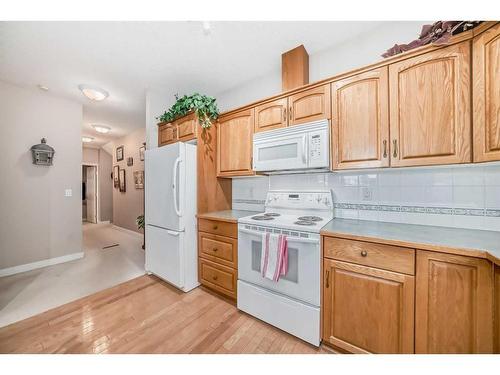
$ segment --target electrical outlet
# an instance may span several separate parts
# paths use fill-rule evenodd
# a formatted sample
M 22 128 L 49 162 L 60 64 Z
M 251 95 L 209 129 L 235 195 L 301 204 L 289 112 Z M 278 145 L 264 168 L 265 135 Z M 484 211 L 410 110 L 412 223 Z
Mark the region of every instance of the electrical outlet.
M 363 188 L 362 189 L 362 197 L 363 201 L 371 201 L 372 199 L 372 189 L 368 188 L 369 187 L 365 187 Z

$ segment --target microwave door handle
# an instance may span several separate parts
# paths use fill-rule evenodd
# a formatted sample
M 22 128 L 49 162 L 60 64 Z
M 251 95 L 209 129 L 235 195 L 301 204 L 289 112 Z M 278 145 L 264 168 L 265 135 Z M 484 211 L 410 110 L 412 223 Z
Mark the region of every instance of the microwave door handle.
M 305 135 L 303 136 L 302 149 L 302 159 L 304 164 L 307 164 L 307 135 Z
M 287 236 L 287 238 L 290 242 L 307 243 L 317 243 L 320 241 L 317 239 L 312 239 L 300 238 L 289 236 Z M 242 233 L 248 234 L 256 236 L 260 236 L 265 232 L 256 231 L 245 229 L 239 229 L 238 231 Z

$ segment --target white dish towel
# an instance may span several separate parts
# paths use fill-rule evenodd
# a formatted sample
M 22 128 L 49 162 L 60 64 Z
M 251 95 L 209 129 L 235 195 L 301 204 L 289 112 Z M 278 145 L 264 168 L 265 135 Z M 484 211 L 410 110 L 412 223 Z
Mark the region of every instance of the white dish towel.
M 285 275 L 288 269 L 288 253 L 286 236 L 279 234 L 272 234 L 267 232 L 262 234 L 262 246 L 261 269 L 262 277 L 272 280 L 276 282 L 279 281 L 280 276 Z

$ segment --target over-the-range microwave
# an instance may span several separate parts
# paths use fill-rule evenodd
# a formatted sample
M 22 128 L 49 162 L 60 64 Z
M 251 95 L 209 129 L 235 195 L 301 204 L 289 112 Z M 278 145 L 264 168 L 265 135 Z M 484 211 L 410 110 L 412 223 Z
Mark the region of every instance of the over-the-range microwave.
M 272 130 L 254 134 L 253 141 L 253 169 L 257 172 L 265 174 L 306 173 L 327 171 L 330 169 L 329 124 L 327 119 L 280 129 Z

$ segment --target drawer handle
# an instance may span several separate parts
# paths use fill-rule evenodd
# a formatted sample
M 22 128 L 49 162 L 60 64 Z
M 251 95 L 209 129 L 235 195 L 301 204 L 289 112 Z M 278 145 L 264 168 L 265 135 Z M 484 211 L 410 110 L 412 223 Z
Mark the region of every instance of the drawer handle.
M 218 228 L 218 225 L 214 225 L 213 228 L 215 230 L 219 229 Z
M 213 248 L 213 251 L 216 252 L 218 251 L 218 248 Z
M 367 251 L 363 250 L 361 252 L 361 256 L 364 257 L 368 256 L 367 255 Z
M 211 278 L 215 281 L 219 278 L 217 277 L 219 276 L 215 275 Z

